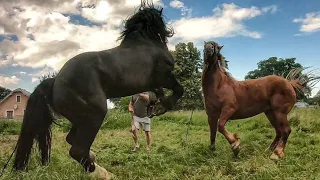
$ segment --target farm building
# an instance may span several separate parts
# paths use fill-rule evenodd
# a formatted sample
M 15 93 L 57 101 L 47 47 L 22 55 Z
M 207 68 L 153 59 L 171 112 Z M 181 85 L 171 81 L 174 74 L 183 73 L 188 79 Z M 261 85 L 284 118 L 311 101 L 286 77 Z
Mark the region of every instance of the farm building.
M 27 102 L 28 99 L 31 93 L 23 89 L 19 88 L 14 90 L 4 98 L 1 100 L 0 101 L 0 119 L 13 119 L 22 120 L 25 110 Z

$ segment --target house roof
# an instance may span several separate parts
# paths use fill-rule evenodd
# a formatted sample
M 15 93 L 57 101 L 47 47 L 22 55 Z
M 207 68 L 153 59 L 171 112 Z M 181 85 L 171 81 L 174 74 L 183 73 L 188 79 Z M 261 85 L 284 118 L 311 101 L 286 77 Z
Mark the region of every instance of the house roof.
M 20 92 L 25 95 L 25 96 L 30 97 L 31 93 L 26 90 L 21 88 L 18 88 L 12 91 L 5 97 L 1 100 L 0 99 L 0 104 L 3 102 L 14 93 L 16 92 Z

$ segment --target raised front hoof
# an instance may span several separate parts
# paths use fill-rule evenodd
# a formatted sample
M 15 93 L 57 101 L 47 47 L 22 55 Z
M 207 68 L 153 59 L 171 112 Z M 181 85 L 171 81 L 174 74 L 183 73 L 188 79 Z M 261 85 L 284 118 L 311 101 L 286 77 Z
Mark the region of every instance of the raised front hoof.
M 90 176 L 92 179 L 101 180 L 111 180 L 114 176 L 113 174 L 109 172 L 104 168 L 100 166 L 96 163 L 95 164 L 95 171 L 91 173 L 90 172 Z
M 209 150 L 213 151 L 217 150 L 215 148 L 215 145 L 210 145 L 208 146 Z
M 235 143 L 231 144 L 231 148 L 235 157 L 237 157 L 240 151 L 240 140 L 236 141 Z
M 151 118 L 154 116 L 159 116 L 166 113 L 167 112 L 167 108 L 163 107 L 160 103 L 157 103 L 154 108 L 151 115 L 148 117 Z

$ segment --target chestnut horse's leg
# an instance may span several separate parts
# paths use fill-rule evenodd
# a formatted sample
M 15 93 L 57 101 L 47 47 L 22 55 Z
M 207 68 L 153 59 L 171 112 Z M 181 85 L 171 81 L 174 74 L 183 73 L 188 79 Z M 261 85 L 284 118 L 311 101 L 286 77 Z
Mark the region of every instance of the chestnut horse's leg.
M 280 140 L 278 144 L 273 152 L 273 153 L 270 157 L 271 159 L 275 159 L 276 160 L 280 158 L 284 157 L 284 151 L 287 140 L 291 132 L 291 127 L 290 129 L 289 123 L 287 119 L 287 114 L 286 114 L 282 112 L 275 112 L 275 116 L 280 126 L 281 136 Z
M 265 114 L 273 127 L 275 128 L 276 134 L 275 138 L 271 144 L 269 148 L 272 152 L 275 149 L 278 144 L 281 137 L 281 132 L 279 124 L 277 124 L 277 120 L 273 111 L 271 110 L 266 112 L 265 113 Z
M 208 115 L 208 122 L 210 129 L 210 144 L 209 149 L 211 150 L 215 150 L 215 142 L 217 129 L 217 125 L 219 116 L 217 115 Z
M 240 136 L 239 138 L 238 134 L 229 132 L 225 129 L 225 125 L 226 123 L 235 111 L 235 109 L 230 107 L 225 107 L 227 108 L 223 108 L 221 112 L 220 119 L 218 125 L 218 131 L 223 134 L 230 144 L 231 146 L 231 148 L 235 156 L 237 156 L 240 150 Z

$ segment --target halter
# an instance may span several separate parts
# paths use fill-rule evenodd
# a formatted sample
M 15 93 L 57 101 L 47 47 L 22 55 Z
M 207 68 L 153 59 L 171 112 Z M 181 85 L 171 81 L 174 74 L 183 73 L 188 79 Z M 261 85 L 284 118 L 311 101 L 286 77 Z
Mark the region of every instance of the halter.
M 161 42 L 163 43 L 163 41 L 161 37 L 160 33 L 156 34 L 158 35 Z

